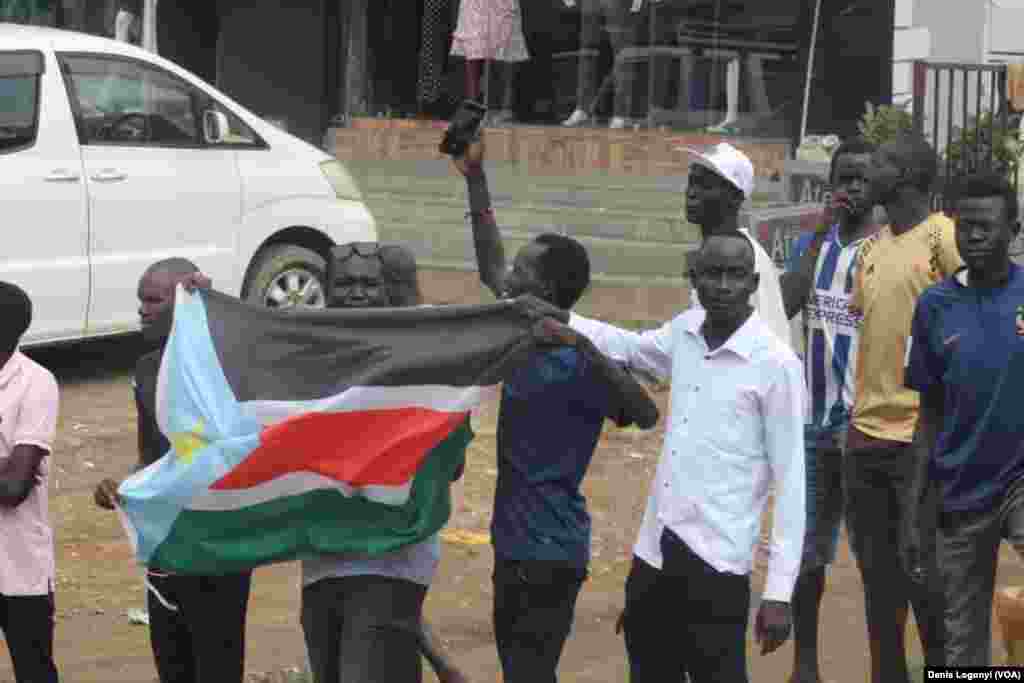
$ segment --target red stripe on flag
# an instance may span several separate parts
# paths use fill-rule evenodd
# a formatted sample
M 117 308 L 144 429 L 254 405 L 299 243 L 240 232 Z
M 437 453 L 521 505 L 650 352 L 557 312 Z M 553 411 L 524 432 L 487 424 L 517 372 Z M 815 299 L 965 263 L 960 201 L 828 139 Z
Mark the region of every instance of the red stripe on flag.
M 455 413 L 419 408 L 402 408 L 331 413 L 309 413 L 290 418 L 264 429 L 260 436 L 261 444 L 227 475 L 210 487 L 215 490 L 245 489 L 293 472 L 309 471 L 356 486 L 376 485 L 400 486 L 410 482 L 426 454 L 446 438 L 466 417 L 466 412 Z

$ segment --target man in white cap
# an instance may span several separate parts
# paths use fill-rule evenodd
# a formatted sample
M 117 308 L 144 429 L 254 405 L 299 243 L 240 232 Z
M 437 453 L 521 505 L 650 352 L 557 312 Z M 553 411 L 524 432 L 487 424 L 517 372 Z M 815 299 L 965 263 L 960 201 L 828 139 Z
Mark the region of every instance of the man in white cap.
M 701 227 L 702 241 L 713 235 L 728 232 L 739 231 L 750 240 L 755 252 L 755 270 L 760 276 L 760 283 L 750 302 L 770 329 L 786 344 L 792 346 L 790 323 L 786 315 L 778 277 L 773 260 L 757 240 L 747 229 L 740 227 L 739 214 L 744 201 L 752 196 L 754 185 L 754 169 L 750 160 L 744 153 L 727 143 L 720 143 L 705 151 L 689 148 L 677 148 L 693 155 L 685 197 L 686 216 L 688 221 Z M 695 287 L 691 292 L 691 306 L 701 306 Z
M 747 228 L 740 227 L 739 213 L 744 201 L 752 195 L 754 187 L 754 168 L 749 158 L 743 152 L 723 141 L 704 151 L 691 148 L 676 148 L 692 155 L 684 203 L 687 221 L 700 226 L 702 243 L 715 234 L 739 232 L 750 241 L 755 257 L 755 272 L 759 277 L 759 283 L 750 300 L 751 305 L 766 325 L 782 342 L 793 349 L 792 328 L 786 313 L 777 270 L 771 257 Z M 601 352 L 622 363 L 627 360 L 616 342 L 618 329 L 603 323 L 572 314 L 570 325 L 591 339 Z M 696 288 L 691 287 L 690 307 L 702 308 Z

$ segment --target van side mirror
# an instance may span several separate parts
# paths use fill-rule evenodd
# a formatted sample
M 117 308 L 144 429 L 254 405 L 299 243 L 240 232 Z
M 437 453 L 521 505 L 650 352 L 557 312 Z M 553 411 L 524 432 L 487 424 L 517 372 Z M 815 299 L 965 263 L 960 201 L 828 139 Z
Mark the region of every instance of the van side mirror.
M 208 144 L 219 144 L 225 141 L 230 129 L 230 124 L 226 115 L 218 110 L 211 109 L 205 111 L 203 117 L 203 129 L 205 142 Z

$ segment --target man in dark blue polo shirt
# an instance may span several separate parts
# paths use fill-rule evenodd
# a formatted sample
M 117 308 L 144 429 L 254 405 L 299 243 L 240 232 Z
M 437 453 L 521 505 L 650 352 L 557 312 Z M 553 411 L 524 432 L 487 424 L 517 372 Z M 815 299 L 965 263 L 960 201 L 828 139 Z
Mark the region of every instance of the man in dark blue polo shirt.
M 587 574 L 590 554 L 590 520 L 580 487 L 607 417 L 622 426 L 652 427 L 658 419 L 657 407 L 639 383 L 621 367 L 601 354 L 588 339 L 566 330 L 557 335 L 564 345 L 537 350 L 515 375 L 504 382 L 497 432 L 498 479 L 491 530 L 495 557 L 494 582 L 494 628 L 504 683 L 555 683 L 558 662 L 572 624 L 576 599 Z M 472 227 L 481 281 L 500 298 L 529 295 L 564 321 L 590 283 L 590 263 L 584 246 L 569 237 L 548 233 L 535 238 L 519 250 L 510 269 L 506 265 L 500 232 L 491 209 L 490 195 L 483 167 L 484 145 L 477 141 L 454 165 L 466 176 Z
M 952 666 L 988 666 L 991 659 L 991 615 L 998 551 L 1002 537 L 1024 554 L 1024 392 L 1024 270 L 1009 259 L 1009 246 L 1019 231 L 1017 194 L 1001 176 L 975 175 L 963 181 L 955 205 L 957 247 L 967 268 L 925 291 L 918 301 L 911 330 L 912 338 L 906 375 L 906 386 L 921 393 L 921 410 L 915 438 L 919 466 L 911 499 L 917 503 L 931 499 L 938 505 L 915 504 L 907 539 L 906 564 L 914 566 L 914 555 L 932 539 L 913 533 L 930 506 L 935 513 L 938 565 L 945 596 L 946 664 Z

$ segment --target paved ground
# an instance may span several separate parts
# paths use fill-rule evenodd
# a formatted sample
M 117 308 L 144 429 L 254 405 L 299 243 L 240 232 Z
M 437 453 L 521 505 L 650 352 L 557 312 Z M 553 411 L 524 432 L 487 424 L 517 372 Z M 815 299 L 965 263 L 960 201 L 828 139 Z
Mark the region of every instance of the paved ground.
M 91 487 L 104 476 L 125 474 L 135 458 L 135 433 L 129 371 L 140 348 L 130 340 L 83 345 L 37 354 L 59 376 L 63 391 L 52 505 L 58 548 L 57 653 L 64 680 L 74 683 L 147 683 L 154 678 L 145 627 L 130 624 L 126 613 L 144 603 L 141 580 L 115 517 L 91 506 Z M 591 683 L 627 680 L 623 644 L 613 631 L 632 544 L 657 456 L 661 433 L 608 430 L 585 483 L 594 519 L 594 573 L 581 595 L 574 632 L 565 652 L 561 680 L 571 683 Z M 491 552 L 487 544 L 476 544 L 486 532 L 496 472 L 494 458 L 494 406 L 476 415 L 477 436 L 450 528 L 462 532 L 447 543 L 440 574 L 428 600 L 427 613 L 474 681 L 499 681 L 489 617 Z M 251 673 L 276 671 L 305 664 L 298 619 L 297 567 L 287 564 L 257 571 L 249 618 L 248 667 Z M 832 571 L 823 614 L 823 668 L 830 680 L 839 683 L 866 681 L 865 639 L 860 580 L 844 543 L 839 561 Z M 763 658 L 750 652 L 754 681 L 785 681 L 791 652 L 788 647 L 778 654 Z M 1024 584 L 1020 562 L 1006 551 L 999 585 Z M 0 683 L 13 681 L 8 659 L 0 644 Z

